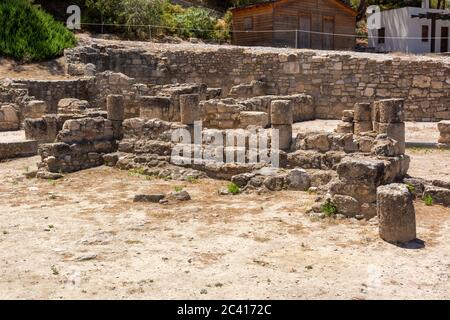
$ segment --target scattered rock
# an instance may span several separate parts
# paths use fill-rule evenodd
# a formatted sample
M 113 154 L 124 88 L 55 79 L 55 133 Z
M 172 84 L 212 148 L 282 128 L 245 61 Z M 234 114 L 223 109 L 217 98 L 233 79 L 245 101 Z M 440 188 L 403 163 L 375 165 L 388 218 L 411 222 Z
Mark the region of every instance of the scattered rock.
M 306 171 L 302 169 L 297 168 L 292 170 L 288 173 L 286 177 L 286 182 L 289 190 L 296 190 L 305 191 L 309 189 L 311 184 L 311 181 L 309 175 Z
M 149 195 L 141 194 L 135 196 L 133 201 L 136 202 L 144 202 L 159 203 L 163 198 L 164 200 L 165 196 L 164 194 L 155 194 Z
M 86 261 L 95 259 L 97 256 L 97 254 L 95 253 L 87 253 L 89 254 L 84 254 L 75 258 L 74 260 L 77 261 L 81 262 L 82 261 Z
M 41 170 L 36 173 L 36 177 L 40 179 L 55 180 L 59 179 L 64 177 L 64 175 L 59 173 L 55 173 L 44 170 Z
M 38 171 L 39 170 L 32 170 L 34 171 L 29 171 L 24 173 L 24 176 L 29 179 L 34 178 L 36 178 Z
M 170 193 L 168 197 L 174 199 L 178 201 L 186 201 L 191 200 L 190 194 L 187 191 L 183 190 L 184 191 L 174 192 Z

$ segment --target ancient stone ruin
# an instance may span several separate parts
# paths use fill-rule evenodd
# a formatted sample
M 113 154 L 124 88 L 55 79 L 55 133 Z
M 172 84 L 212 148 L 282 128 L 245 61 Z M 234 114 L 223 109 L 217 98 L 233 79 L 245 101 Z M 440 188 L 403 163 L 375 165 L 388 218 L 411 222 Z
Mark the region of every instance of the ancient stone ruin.
M 318 195 L 312 214 L 336 213 L 344 217 L 369 220 L 378 215 L 380 223 L 380 236 L 388 242 L 408 242 L 416 238 L 413 194 L 406 184 L 415 186 L 414 196 L 431 196 L 438 203 L 450 206 L 450 186 L 444 183 L 414 179 L 407 175 L 410 161 L 405 148 L 405 120 L 440 120 L 449 117 L 448 96 L 449 83 L 418 75 L 416 69 L 399 57 L 386 62 L 339 54 L 327 56 L 310 52 L 293 53 L 273 52 L 262 54 L 245 52 L 241 49 L 219 49 L 208 54 L 208 60 L 194 52 L 154 53 L 136 50 L 132 52 L 106 47 L 89 46 L 70 50 L 66 53 L 69 74 L 81 76 L 73 80 L 49 81 L 4 81 L 0 86 L 0 127 L 2 131 L 24 129 L 26 140 L 18 144 L 0 144 L 1 158 L 38 154 L 41 159 L 36 177 L 54 180 L 67 173 L 102 165 L 128 170 L 132 169 L 156 177 L 184 180 L 207 176 L 212 178 L 230 180 L 244 192 L 273 192 L 283 190 L 308 191 Z M 294 128 L 296 123 L 323 118 L 342 118 L 334 132 L 317 131 L 297 132 Z M 443 120 L 439 125 L 440 145 L 450 145 L 450 124 Z M 366 75 L 368 69 L 376 71 L 381 82 L 372 82 Z M 436 79 L 444 77 L 441 66 L 430 62 L 430 67 L 436 70 Z M 149 197 L 141 196 L 135 201 L 147 201 Z M 427 108 L 417 109 L 418 102 Z M 389 72 L 394 66 L 398 72 Z M 400 84 L 393 89 L 392 83 Z

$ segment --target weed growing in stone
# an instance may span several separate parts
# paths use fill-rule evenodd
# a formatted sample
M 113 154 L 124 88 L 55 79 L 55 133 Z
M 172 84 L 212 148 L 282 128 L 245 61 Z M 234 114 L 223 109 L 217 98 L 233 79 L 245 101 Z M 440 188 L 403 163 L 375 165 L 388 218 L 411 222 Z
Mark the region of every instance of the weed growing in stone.
M 240 193 L 240 189 L 239 186 L 234 183 L 230 183 L 227 188 L 229 193 L 234 194 L 232 195 L 236 195 Z
M 321 207 L 321 212 L 325 214 L 328 217 L 334 216 L 338 211 L 338 208 L 332 203 L 330 199 L 328 199 Z
M 186 178 L 188 182 L 193 183 L 197 183 L 198 181 L 198 177 L 193 176 L 189 176 Z
M 414 193 L 415 192 L 415 188 L 412 184 L 408 183 L 406 185 L 407 188 L 410 193 Z
M 56 266 L 52 265 L 51 268 L 52 274 L 55 275 L 59 275 L 59 271 L 57 270 Z
M 424 202 L 426 206 L 432 206 L 434 201 L 433 197 L 431 195 L 427 195 L 427 196 L 423 198 Z

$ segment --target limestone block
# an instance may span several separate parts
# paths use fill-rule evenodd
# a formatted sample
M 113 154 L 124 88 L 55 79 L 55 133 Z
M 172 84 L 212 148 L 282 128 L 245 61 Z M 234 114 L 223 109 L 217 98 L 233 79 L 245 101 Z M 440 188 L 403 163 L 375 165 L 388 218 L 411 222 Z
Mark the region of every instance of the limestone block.
M 348 217 L 353 217 L 360 214 L 361 208 L 361 207 L 357 199 L 354 198 L 354 197 L 336 194 L 332 198 L 332 203 L 337 207 L 338 213 L 342 214 Z
M 374 138 L 367 136 L 360 136 L 357 141 L 358 141 L 359 151 L 365 153 L 370 153 L 372 149 L 374 142 Z
M 354 131 L 354 124 L 349 122 L 338 123 L 336 130 L 335 129 L 336 133 L 344 134 L 351 133 L 355 132 Z
M 299 168 L 295 168 L 288 173 L 286 177 L 286 182 L 288 189 L 293 190 L 306 191 L 310 188 L 311 184 L 311 180 L 308 173 L 304 170 Z
M 141 96 L 140 101 L 140 118 L 147 119 L 159 119 L 167 121 L 170 121 L 170 117 L 171 99 L 166 97 L 148 96 Z
M 355 122 L 366 121 L 371 121 L 372 113 L 372 108 L 370 103 L 356 103 L 354 107 L 354 120 Z
M 12 106 L 10 105 L 5 105 L 0 108 L 1 112 L 3 115 L 1 122 L 2 121 L 10 123 L 19 123 L 19 119 L 17 110 Z
M 385 100 L 374 101 L 374 121 L 381 123 L 400 123 L 405 121 L 404 104 L 404 99 L 383 99 Z
M 450 144 L 450 134 L 442 133 L 441 133 L 440 137 L 438 139 L 438 143 L 443 144 Z
M 398 151 L 401 155 L 405 153 L 405 124 L 403 123 L 378 123 L 378 133 L 383 134 L 385 134 L 390 138 L 398 142 Z
M 382 239 L 388 242 L 395 243 L 406 243 L 415 239 L 416 239 L 416 230 L 415 211 L 413 203 L 413 196 L 409 191 L 406 185 L 402 184 L 392 184 L 378 187 L 377 192 L 377 212 L 379 220 L 379 234 Z
M 316 134 L 310 135 L 306 137 L 306 148 L 310 150 L 318 150 L 322 152 L 326 152 L 330 150 L 331 146 L 331 144 L 327 133 L 320 133 Z
M 370 121 L 361 121 L 359 122 L 355 122 L 354 125 L 354 133 L 357 135 L 367 132 L 373 131 L 373 123 Z
M 431 86 L 431 77 L 422 75 L 415 75 L 413 79 L 413 83 L 412 85 L 413 87 L 422 88 L 427 88 Z
M 293 115 L 291 102 L 288 100 L 273 100 L 271 103 L 271 123 L 274 125 L 289 125 L 293 123 Z
M 296 95 L 286 96 L 282 98 L 287 98 L 291 101 L 293 116 L 293 122 L 297 122 L 315 119 L 315 110 L 314 99 L 310 95 L 302 94 L 298 94 Z
M 112 121 L 123 121 L 124 119 L 124 114 L 125 110 L 124 103 L 124 96 L 122 95 L 108 95 L 107 98 L 107 105 L 108 119 Z
M 354 119 L 354 110 L 344 110 L 343 113 L 342 121 L 344 122 L 353 123 Z
M 180 95 L 180 107 L 181 119 L 181 123 L 189 125 L 193 125 L 195 121 L 200 120 L 199 104 L 200 98 L 200 94 L 189 94 L 185 95 Z
M 383 176 L 384 172 L 384 161 L 369 158 L 357 157 L 347 156 L 349 157 L 344 158 L 337 167 L 337 172 L 341 180 L 345 182 L 358 183 L 363 183 L 372 186 L 378 186 L 382 181 Z
M 38 100 L 31 100 L 27 105 L 25 109 L 24 116 L 24 118 L 34 118 L 32 119 L 40 118 L 45 114 L 46 114 L 48 108 L 46 102 Z
M 16 110 L 13 106 L 9 105 L 6 105 L 1 107 L 0 112 L 0 131 L 16 130 L 19 129 L 20 124 L 18 114 Z
M 350 196 L 356 199 L 361 203 L 371 203 L 376 201 L 376 186 L 372 185 L 369 185 L 362 181 L 342 181 L 338 180 L 331 183 L 329 187 L 329 190 L 332 195 L 337 195 L 335 194 Z
M 243 111 L 241 112 L 240 113 L 240 127 L 242 128 L 246 128 L 249 126 L 255 126 L 265 128 L 269 123 L 269 118 L 267 113 L 265 112 L 251 111 Z
M 291 146 L 292 140 L 292 125 L 280 125 L 272 124 L 272 129 L 278 130 L 279 145 L 279 149 L 284 150 L 289 150 Z M 272 145 L 274 142 L 274 133 L 272 130 Z
M 61 99 L 58 103 L 57 109 L 57 113 L 62 114 L 76 114 L 81 113 L 88 108 L 89 108 L 89 102 L 85 100 L 81 100 L 74 98 L 63 98 L 65 99 Z
M 445 134 L 449 134 L 450 136 L 450 120 L 443 120 L 445 121 L 440 121 L 438 124 L 438 129 L 442 136 L 443 132 Z

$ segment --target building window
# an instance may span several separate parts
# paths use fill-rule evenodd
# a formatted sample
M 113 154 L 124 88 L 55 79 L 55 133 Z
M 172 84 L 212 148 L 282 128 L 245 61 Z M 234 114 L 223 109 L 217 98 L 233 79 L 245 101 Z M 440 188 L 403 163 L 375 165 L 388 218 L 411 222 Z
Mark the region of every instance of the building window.
M 384 44 L 385 42 L 385 29 L 384 27 L 379 29 L 378 30 L 378 44 Z
M 244 19 L 244 30 L 253 30 L 253 17 L 247 17 L 245 18 Z
M 423 25 L 422 28 L 422 42 L 428 42 L 429 40 L 429 26 L 427 25 Z

